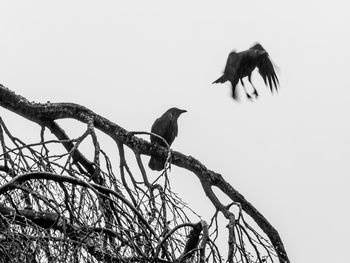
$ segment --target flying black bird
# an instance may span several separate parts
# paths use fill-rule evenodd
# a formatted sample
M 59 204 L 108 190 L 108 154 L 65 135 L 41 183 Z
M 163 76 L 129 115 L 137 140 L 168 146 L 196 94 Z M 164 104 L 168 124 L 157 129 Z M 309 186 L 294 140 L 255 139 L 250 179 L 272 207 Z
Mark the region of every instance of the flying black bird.
M 255 68 L 257 67 L 264 81 L 266 86 L 269 86 L 271 92 L 273 92 L 273 86 L 277 92 L 277 87 L 279 83 L 278 78 L 275 72 L 274 67 L 269 57 L 269 55 L 263 47 L 258 43 L 247 50 L 238 53 L 234 51 L 230 53 L 228 57 L 223 75 L 212 83 L 223 83 L 227 81 L 230 81 L 232 85 L 232 98 L 237 99 L 236 87 L 239 81 L 240 81 L 243 87 L 248 98 L 252 100 L 252 96 L 247 91 L 242 80 L 244 77 L 248 77 L 248 79 L 253 88 L 253 93 L 256 98 L 258 95 L 257 91 L 251 81 L 251 75 Z
M 174 107 L 167 110 L 162 116 L 155 120 L 151 128 L 151 132 L 163 137 L 168 144 L 170 146 L 174 140 L 178 133 L 178 127 L 177 123 L 178 117 L 183 113 L 188 111 L 182 110 Z M 152 157 L 151 158 L 148 165 L 152 170 L 160 171 L 164 169 L 165 159 Z M 151 135 L 151 142 L 166 147 L 166 145 L 161 139 Z

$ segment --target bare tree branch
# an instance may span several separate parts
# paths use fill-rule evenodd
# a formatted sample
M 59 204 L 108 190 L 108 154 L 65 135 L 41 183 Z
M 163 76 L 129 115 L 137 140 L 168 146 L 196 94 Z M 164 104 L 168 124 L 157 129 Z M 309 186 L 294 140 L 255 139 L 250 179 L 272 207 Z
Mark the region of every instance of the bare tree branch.
M 0 106 L 1 106 L 43 126 L 50 128 L 59 139 L 70 139 L 56 126 L 55 121 L 61 119 L 68 118 L 77 120 L 87 124 L 92 121 L 93 126 L 109 136 L 119 145 L 126 145 L 135 153 L 167 159 L 169 151 L 165 148 L 148 142 L 135 136 L 123 128 L 88 109 L 82 106 L 71 103 L 47 103 L 43 104 L 30 102 L 26 99 L 18 95 L 1 85 L 0 88 Z M 194 158 L 175 151 L 171 151 L 171 163 L 186 169 L 194 173 L 199 179 L 205 192 L 213 204 L 228 220 L 232 220 L 232 215 L 229 211 L 218 199 L 212 191 L 211 187 L 215 186 L 230 198 L 234 202 L 238 203 L 244 212 L 248 214 L 257 224 L 270 240 L 278 256 L 280 262 L 289 262 L 283 243 L 277 231 L 260 212 L 235 189 L 219 174 L 211 170 L 207 169 L 204 165 Z M 79 163 L 93 176 L 95 170 L 89 161 L 78 152 L 74 158 Z M 103 192 L 112 194 L 120 198 L 125 198 L 101 186 L 94 184 L 93 188 Z M 84 182 L 72 177 L 64 179 L 66 181 L 81 185 L 85 187 L 92 187 Z M 148 226 L 147 220 L 138 212 L 134 211 L 144 226 L 148 228 L 153 235 L 152 230 Z M 13 181 L 0 188 L 0 194 L 13 188 L 15 184 Z M 31 174 L 16 179 L 17 183 L 27 177 L 38 178 L 38 174 Z M 63 178 L 51 174 L 50 179 L 59 181 Z M 130 209 L 133 209 L 134 205 L 124 200 L 124 204 L 127 204 Z M 73 145 L 68 144 L 64 146 L 71 150 Z M 39 175 L 44 179 L 44 175 Z

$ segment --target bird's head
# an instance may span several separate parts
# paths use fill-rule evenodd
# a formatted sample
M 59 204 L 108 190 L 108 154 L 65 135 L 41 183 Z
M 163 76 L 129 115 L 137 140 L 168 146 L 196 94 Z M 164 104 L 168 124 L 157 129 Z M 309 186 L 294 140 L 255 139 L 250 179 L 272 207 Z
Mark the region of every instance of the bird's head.
M 266 50 L 264 49 L 260 43 L 255 43 L 249 50 L 252 52 L 249 52 L 253 55 L 251 56 L 258 57 L 259 57 L 263 55 L 267 54 Z
M 188 112 L 185 110 L 174 107 L 172 109 L 171 107 L 168 111 L 170 114 L 177 118 L 183 113 Z
M 266 54 L 268 53 L 264 50 L 254 49 L 252 49 L 252 56 L 256 57 L 257 58 Z

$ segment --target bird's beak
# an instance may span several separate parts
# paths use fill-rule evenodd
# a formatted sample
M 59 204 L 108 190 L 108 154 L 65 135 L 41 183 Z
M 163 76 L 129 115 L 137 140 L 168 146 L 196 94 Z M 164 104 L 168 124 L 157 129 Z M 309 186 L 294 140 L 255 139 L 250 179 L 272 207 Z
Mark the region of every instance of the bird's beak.
M 263 55 L 268 53 L 264 50 L 261 50 L 259 55 Z
M 187 110 L 180 110 L 180 112 L 181 114 L 187 112 Z

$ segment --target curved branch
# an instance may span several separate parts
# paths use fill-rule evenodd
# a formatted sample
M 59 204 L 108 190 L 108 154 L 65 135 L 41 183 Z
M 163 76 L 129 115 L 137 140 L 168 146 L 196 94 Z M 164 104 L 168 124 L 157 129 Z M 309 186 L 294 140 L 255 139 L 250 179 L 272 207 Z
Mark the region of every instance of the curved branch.
M 12 218 L 16 221 L 20 222 L 24 222 L 25 220 L 24 218 L 28 219 L 35 223 L 37 225 L 45 229 L 54 228 L 52 229 L 58 230 L 62 232 L 64 231 L 63 228 L 64 224 L 58 222 L 60 217 L 58 214 L 50 212 L 36 211 L 35 211 L 31 209 L 26 209 L 18 210 L 19 213 L 17 213 L 16 209 L 5 206 L 2 204 L 0 204 L 0 213 L 4 216 L 10 216 L 15 218 Z
M 152 144 L 140 138 L 134 136 L 123 128 L 105 118 L 82 106 L 71 103 L 49 103 L 43 104 L 30 102 L 21 96 L 17 95 L 4 86 L 0 85 L 0 106 L 1 106 L 22 116 L 37 123 L 42 123 L 46 121 L 52 121 L 64 118 L 71 118 L 86 123 L 93 119 L 94 123 L 94 127 L 100 130 L 115 140 L 120 142 L 130 147 L 133 151 L 141 154 L 154 156 L 160 158 L 167 159 L 168 150 L 164 147 Z M 172 164 L 173 164 L 191 171 L 199 178 L 202 184 L 207 183 L 218 188 L 235 202 L 239 202 L 243 210 L 250 215 L 260 228 L 264 231 L 271 241 L 278 255 L 280 262 L 289 262 L 289 260 L 282 241 L 277 231 L 260 212 L 235 189 L 230 184 L 225 181 L 221 175 L 208 169 L 201 163 L 193 157 L 184 155 L 183 153 L 172 151 Z
M 30 209 L 25 209 L 17 210 L 13 208 L 8 207 L 4 205 L 0 204 L 0 214 L 5 217 L 10 218 L 12 222 L 14 222 L 17 224 L 25 224 L 28 220 L 36 225 L 44 229 L 52 229 L 60 232 L 65 234 L 65 238 L 68 238 L 72 242 L 79 244 L 83 243 L 87 248 L 88 252 L 96 258 L 104 262 L 129 262 L 129 258 L 122 258 L 114 256 L 107 251 L 103 251 L 99 246 L 99 245 L 95 243 L 93 239 L 89 237 L 89 233 L 103 233 L 117 238 L 123 240 L 121 241 L 128 242 L 120 238 L 119 235 L 110 229 L 98 227 L 91 227 L 81 228 L 68 223 L 68 220 L 61 215 L 51 212 L 38 211 Z
M 167 239 L 175 232 L 179 229 L 185 227 L 195 227 L 196 225 L 197 224 L 189 223 L 185 223 L 178 225 L 167 233 L 166 235 L 161 241 L 158 245 L 156 249 L 155 256 L 154 254 L 152 262 L 155 262 L 159 254 L 161 248 Z
M 36 179 L 42 179 L 51 180 L 57 182 L 67 182 L 73 184 L 78 185 L 89 188 L 93 190 L 95 189 L 103 194 L 112 194 L 117 198 L 123 201 L 123 203 L 127 205 L 147 228 L 153 235 L 157 240 L 158 238 L 157 234 L 154 231 L 152 227 L 150 227 L 147 221 L 133 205 L 126 199 L 120 194 L 108 188 L 92 183 L 88 183 L 78 178 L 50 173 L 46 172 L 31 172 L 33 173 L 28 173 L 16 176 L 9 182 L 1 186 L 0 187 L 0 196 L 10 190 L 16 189 L 18 183 L 22 183 L 29 180 Z

